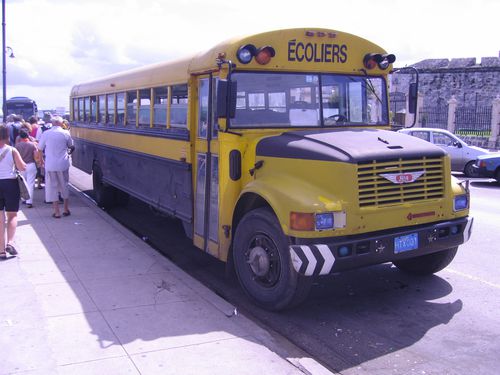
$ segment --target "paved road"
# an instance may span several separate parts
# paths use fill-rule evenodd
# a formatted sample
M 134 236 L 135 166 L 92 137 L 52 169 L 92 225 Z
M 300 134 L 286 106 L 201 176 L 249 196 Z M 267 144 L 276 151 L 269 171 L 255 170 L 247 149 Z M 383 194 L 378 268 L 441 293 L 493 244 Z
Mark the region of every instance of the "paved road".
M 182 267 L 263 325 L 281 334 L 322 362 L 331 369 L 346 374 L 497 374 L 500 363 L 500 257 L 498 251 L 500 240 L 498 217 L 500 210 L 500 187 L 493 180 L 472 182 L 472 214 L 475 220 L 472 239 L 461 248 L 453 263 L 446 269 L 432 277 L 420 278 L 404 275 L 388 264 L 350 272 L 320 280 L 313 289 L 311 295 L 301 307 L 277 314 L 267 312 L 255 307 L 245 299 L 234 278 L 224 276 L 224 266 L 193 247 L 188 239 L 178 235 L 183 230 L 179 222 L 156 215 L 139 202 L 131 201 L 126 209 L 113 209 L 110 214 L 126 225 Z

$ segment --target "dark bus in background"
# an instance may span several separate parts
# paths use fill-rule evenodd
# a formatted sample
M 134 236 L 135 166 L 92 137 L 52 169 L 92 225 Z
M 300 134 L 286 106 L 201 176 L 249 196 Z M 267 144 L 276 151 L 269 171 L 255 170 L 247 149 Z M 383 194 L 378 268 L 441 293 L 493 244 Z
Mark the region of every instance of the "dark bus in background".
M 37 114 L 38 111 L 36 102 L 28 97 L 12 97 L 6 101 L 6 115 L 12 114 L 21 115 L 26 121 L 30 117 Z

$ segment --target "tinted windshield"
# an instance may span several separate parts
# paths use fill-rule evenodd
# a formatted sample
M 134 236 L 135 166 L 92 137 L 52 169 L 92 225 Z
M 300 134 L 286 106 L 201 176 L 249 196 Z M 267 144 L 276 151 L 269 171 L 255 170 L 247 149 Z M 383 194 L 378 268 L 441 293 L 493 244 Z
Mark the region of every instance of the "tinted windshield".
M 232 79 L 237 82 L 237 106 L 235 118 L 231 120 L 231 126 L 243 128 L 266 127 L 292 127 L 296 126 L 307 127 L 365 125 L 387 125 L 388 121 L 385 82 L 381 77 L 373 77 L 319 74 L 249 73 L 237 72 L 232 74 Z

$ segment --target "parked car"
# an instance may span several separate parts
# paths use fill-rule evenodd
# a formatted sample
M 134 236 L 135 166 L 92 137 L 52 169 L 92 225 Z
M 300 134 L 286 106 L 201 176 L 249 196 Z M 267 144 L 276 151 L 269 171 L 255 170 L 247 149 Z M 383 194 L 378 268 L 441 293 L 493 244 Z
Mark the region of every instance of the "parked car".
M 478 147 L 469 145 L 455 135 L 444 129 L 432 128 L 404 128 L 397 131 L 414 136 L 435 144 L 445 150 L 450 155 L 451 163 L 451 169 L 454 171 L 459 171 L 464 173 L 468 177 L 477 177 L 477 171 L 474 167 L 477 156 L 490 154 L 488 150 Z
M 474 167 L 478 176 L 481 177 L 493 178 L 497 180 L 498 183 L 500 183 L 500 152 L 495 153 L 491 153 L 487 155 L 479 155 L 475 163 Z

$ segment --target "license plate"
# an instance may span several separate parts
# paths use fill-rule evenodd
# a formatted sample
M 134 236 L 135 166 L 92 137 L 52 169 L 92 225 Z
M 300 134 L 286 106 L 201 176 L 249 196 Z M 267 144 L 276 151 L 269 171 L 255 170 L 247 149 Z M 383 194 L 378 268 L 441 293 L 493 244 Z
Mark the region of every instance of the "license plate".
M 408 251 L 414 250 L 418 248 L 418 234 L 416 233 L 406 235 L 397 237 L 394 238 L 394 253 L 396 254 Z

